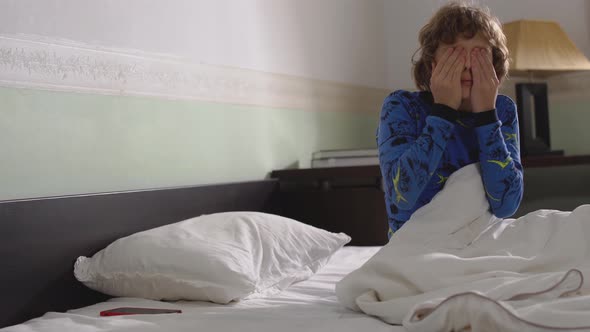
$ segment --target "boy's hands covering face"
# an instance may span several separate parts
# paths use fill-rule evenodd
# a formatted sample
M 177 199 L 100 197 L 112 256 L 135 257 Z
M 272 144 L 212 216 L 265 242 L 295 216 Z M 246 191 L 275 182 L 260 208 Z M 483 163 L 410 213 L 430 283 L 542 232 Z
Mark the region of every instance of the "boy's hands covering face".
M 461 74 L 464 69 L 467 55 L 465 49 L 461 47 L 456 48 L 448 48 L 445 52 L 440 62 L 432 65 L 432 74 L 430 82 L 430 87 L 435 103 L 444 104 L 456 110 L 461 106 L 462 97 Z
M 471 101 L 472 111 L 478 113 L 494 109 L 500 81 L 499 83 L 492 61 L 492 56 L 488 50 L 478 48 L 474 48 L 471 53 L 471 67 L 473 83 L 471 91 Z

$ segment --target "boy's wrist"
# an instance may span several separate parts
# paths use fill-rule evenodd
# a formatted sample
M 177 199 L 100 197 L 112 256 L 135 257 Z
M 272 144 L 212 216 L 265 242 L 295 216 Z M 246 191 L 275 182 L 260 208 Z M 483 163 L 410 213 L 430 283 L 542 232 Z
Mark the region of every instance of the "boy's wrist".
M 430 115 L 439 117 L 444 119 L 450 122 L 455 122 L 458 116 L 458 114 L 457 110 L 445 104 L 439 103 L 434 103 Z
M 473 124 L 477 127 L 478 127 L 498 122 L 499 120 L 496 109 L 494 108 L 493 108 L 486 111 L 477 113 L 474 114 L 475 118 L 475 123 Z

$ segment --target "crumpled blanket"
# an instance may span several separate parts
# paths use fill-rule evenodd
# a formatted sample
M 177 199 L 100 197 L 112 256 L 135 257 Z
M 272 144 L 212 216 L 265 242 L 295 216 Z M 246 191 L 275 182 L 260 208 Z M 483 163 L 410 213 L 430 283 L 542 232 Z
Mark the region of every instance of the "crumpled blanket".
M 402 325 L 409 331 L 590 331 L 590 296 L 583 277 L 590 275 L 590 205 L 583 205 L 570 212 L 551 210 L 539 210 L 517 219 L 498 219 L 490 213 L 481 178 L 479 164 L 471 164 L 456 171 L 430 203 L 416 211 L 408 222 L 394 234 L 387 245 L 361 267 L 348 275 L 336 285 L 336 293 L 341 303 L 347 307 L 379 318 L 388 323 Z

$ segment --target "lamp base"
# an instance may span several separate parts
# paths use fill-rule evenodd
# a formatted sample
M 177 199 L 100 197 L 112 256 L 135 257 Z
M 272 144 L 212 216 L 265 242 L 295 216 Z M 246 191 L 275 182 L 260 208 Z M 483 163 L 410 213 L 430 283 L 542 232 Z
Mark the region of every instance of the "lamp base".
M 516 94 L 520 135 L 520 143 L 521 155 L 530 155 L 553 154 L 550 147 L 549 122 L 547 87 L 547 83 L 516 83 Z M 563 153 L 558 150 L 556 154 Z

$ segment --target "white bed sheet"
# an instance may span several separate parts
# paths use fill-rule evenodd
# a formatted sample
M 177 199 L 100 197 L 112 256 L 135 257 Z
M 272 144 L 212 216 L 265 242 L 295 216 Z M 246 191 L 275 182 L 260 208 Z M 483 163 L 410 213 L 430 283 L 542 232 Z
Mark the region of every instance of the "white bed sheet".
M 379 247 L 344 247 L 334 254 L 329 263 L 310 279 L 293 285 L 278 295 L 268 298 L 261 298 L 223 305 L 206 302 L 177 302 L 173 303 L 131 298 L 116 298 L 109 301 L 63 313 L 50 313 L 22 324 L 2 329 L 1 332 L 53 332 L 72 331 L 83 332 L 122 331 L 206 331 L 210 332 L 241 331 L 271 331 L 290 332 L 313 331 L 344 331 L 399 332 L 406 331 L 403 327 L 389 325 L 376 318 L 344 308 L 337 300 L 334 290 L 335 284 L 347 274 L 359 267 L 379 250 Z M 110 317 L 99 317 L 99 311 L 125 306 L 181 309 L 183 314 L 141 315 Z

